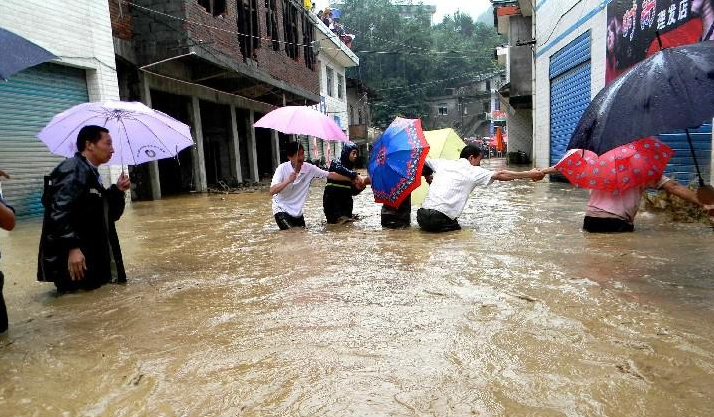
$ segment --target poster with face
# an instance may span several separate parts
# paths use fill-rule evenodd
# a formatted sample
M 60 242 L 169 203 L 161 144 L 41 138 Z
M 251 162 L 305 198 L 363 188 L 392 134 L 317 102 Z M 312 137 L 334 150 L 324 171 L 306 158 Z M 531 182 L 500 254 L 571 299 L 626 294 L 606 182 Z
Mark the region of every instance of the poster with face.
M 612 0 L 607 8 L 606 57 L 606 83 L 610 82 L 633 65 L 660 50 L 660 41 L 663 48 L 698 42 L 702 40 L 714 40 L 714 0 Z

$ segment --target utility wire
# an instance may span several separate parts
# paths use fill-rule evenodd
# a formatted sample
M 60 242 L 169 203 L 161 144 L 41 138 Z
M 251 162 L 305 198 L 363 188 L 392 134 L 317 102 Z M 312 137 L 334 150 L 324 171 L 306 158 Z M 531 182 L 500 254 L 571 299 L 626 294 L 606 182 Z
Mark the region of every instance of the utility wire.
M 185 23 L 239 36 L 271 42 L 275 42 L 286 45 L 292 45 L 300 47 L 314 47 L 313 44 L 306 44 L 298 42 L 290 42 L 264 37 L 247 34 L 232 30 L 222 28 L 172 15 L 161 11 L 137 4 L 130 0 L 117 0 L 122 3 L 136 8 L 142 11 L 158 15 Z M 472 51 L 438 51 L 427 49 L 413 47 L 395 42 L 384 40 L 377 37 L 373 38 L 415 51 L 412 54 L 404 51 L 351 51 L 355 53 L 388 54 L 403 54 L 410 55 L 424 54 L 443 55 L 456 53 L 469 54 L 468 56 L 454 57 L 455 58 L 486 58 L 490 55 L 482 56 L 474 55 Z M 327 38 L 342 42 L 334 32 Z M 343 50 L 338 47 L 321 48 L 323 50 Z

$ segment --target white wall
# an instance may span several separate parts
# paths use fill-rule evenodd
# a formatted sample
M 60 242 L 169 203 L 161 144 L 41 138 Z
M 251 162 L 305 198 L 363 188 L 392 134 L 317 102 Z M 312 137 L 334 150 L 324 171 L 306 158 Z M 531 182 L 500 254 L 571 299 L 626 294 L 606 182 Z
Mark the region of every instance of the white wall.
M 550 58 L 570 42 L 590 29 L 591 45 L 591 99 L 605 86 L 605 59 L 606 21 L 607 7 L 603 8 L 589 19 L 576 28 L 571 30 L 572 26 L 601 5 L 601 1 L 595 0 L 582 0 L 578 2 L 571 0 L 546 0 L 545 4 L 538 9 L 536 16 L 536 48 L 534 106 L 533 118 L 534 122 L 534 152 L 536 166 L 543 167 L 549 165 L 550 147 L 550 83 L 549 76 Z M 541 53 L 546 47 L 550 49 Z M 564 34 L 563 39 L 557 39 Z
M 91 101 L 119 99 L 119 95 L 108 2 L 107 0 L 3 0 L 0 15 L 0 26 L 26 38 L 48 50 L 60 58 L 55 63 L 86 69 L 89 98 Z M 116 179 L 122 167 L 112 167 L 110 176 L 108 167 L 104 169 L 105 182 Z

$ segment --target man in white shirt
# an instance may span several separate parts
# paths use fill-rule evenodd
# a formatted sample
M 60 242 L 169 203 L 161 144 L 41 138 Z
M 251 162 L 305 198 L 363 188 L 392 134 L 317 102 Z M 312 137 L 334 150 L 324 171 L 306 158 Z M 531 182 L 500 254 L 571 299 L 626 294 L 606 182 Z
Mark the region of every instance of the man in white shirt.
M 287 145 L 288 161 L 281 164 L 277 167 L 271 182 L 270 193 L 272 197 L 272 208 L 276 222 L 280 229 L 284 230 L 295 227 L 306 227 L 302 210 L 307 198 L 311 182 L 314 178 L 329 179 L 341 181 L 354 181 L 359 184 L 363 179 L 359 176 L 353 180 L 336 173 L 323 170 L 312 164 L 304 164 L 304 148 L 298 142 L 292 142 Z
M 510 181 L 516 179 L 531 179 L 535 181 L 541 180 L 545 175 L 536 169 L 524 172 L 518 172 L 503 170 L 494 172 L 480 167 L 482 156 L 480 147 L 473 145 L 468 145 L 461 152 L 459 160 L 428 160 L 427 162 L 435 172 L 434 177 L 422 206 L 417 212 L 417 222 L 422 229 L 429 232 L 444 232 L 462 229 L 457 220 L 465 207 L 470 194 L 476 186 L 485 186 L 495 180 L 502 181 Z

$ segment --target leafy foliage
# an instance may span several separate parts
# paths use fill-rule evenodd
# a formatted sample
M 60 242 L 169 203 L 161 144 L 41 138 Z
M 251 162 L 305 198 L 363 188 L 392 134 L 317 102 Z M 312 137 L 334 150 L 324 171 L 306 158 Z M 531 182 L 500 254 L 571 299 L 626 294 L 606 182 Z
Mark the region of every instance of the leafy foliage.
M 424 117 L 428 114 L 427 97 L 442 93 L 444 88 L 468 81 L 477 76 L 497 69 L 498 65 L 494 59 L 494 47 L 504 42 L 493 26 L 477 22 L 467 14 L 457 12 L 444 18 L 442 22 L 432 26 L 428 11 L 420 5 L 412 5 L 409 13 L 404 13 L 404 6 L 395 5 L 388 0 L 345 0 L 341 8 L 341 21 L 347 32 L 357 34 L 352 47 L 360 59 L 360 66 L 349 70 L 348 76 L 360 79 L 369 87 L 379 93 L 381 100 L 375 103 L 372 111 L 374 124 L 384 128 L 397 116 L 412 118 Z

